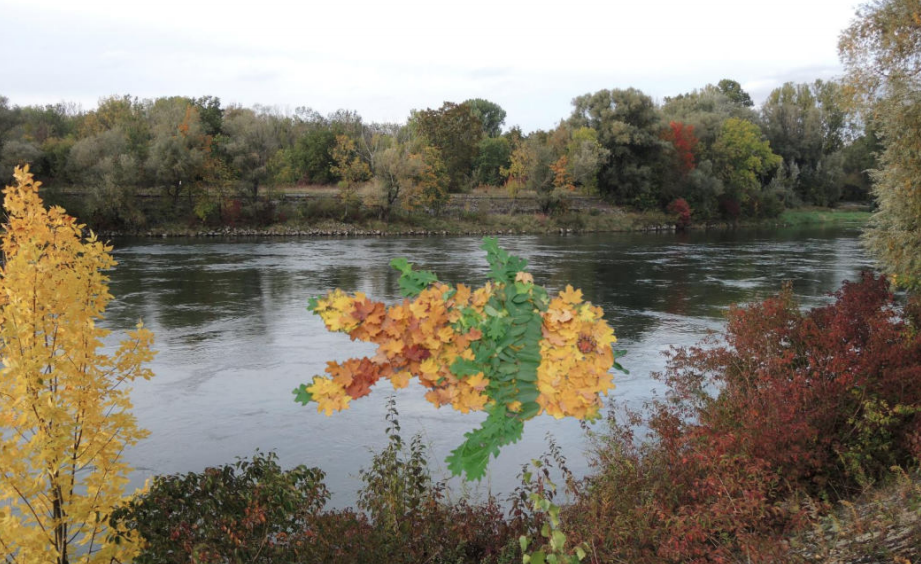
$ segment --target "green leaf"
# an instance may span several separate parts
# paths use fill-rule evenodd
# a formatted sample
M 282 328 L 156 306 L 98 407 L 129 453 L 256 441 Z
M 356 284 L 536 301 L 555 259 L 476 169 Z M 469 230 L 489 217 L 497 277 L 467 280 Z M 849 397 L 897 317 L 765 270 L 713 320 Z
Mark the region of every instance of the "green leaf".
M 458 357 L 451 365 L 450 369 L 453 374 L 460 377 L 465 376 L 472 376 L 482 371 L 482 368 L 476 362 Z
M 521 386 L 518 395 L 517 393 L 518 400 L 525 404 L 533 402 L 536 402 L 536 400 L 539 396 L 539 390 L 534 386 Z
M 538 414 L 540 410 L 540 405 L 537 403 L 532 401 L 530 402 L 524 402 L 518 415 L 520 420 L 527 420 L 534 417 Z
M 312 401 L 312 394 L 306 390 L 307 386 L 306 384 L 301 384 L 299 387 L 293 390 L 293 394 L 295 394 L 295 401 L 305 405 Z
M 487 408 L 488 415 L 481 427 L 465 434 L 466 440 L 461 446 L 454 450 L 446 460 L 448 467 L 454 475 L 465 475 L 467 480 L 479 480 L 484 476 L 486 466 L 491 455 L 498 456 L 500 447 L 516 442 L 520 439 L 523 431 L 523 423 L 518 419 L 506 416 L 507 410 L 503 405 L 494 405 Z
M 315 312 L 318 308 L 319 307 L 318 298 L 314 297 L 312 297 L 308 299 L 308 305 L 307 307 L 308 311 Z
M 395 258 L 390 261 L 390 266 L 403 274 L 410 274 L 412 271 L 412 264 L 408 262 L 406 258 L 398 257 L 400 258 Z
M 566 535 L 562 532 L 558 530 L 554 530 L 551 536 L 550 542 L 551 546 L 554 551 L 562 551 L 565 545 L 566 541 Z
M 625 374 L 629 375 L 631 373 L 626 369 L 616 360 L 623 357 L 627 354 L 627 350 L 613 350 L 613 356 L 615 360 L 613 364 L 613 368 Z
M 413 270 L 413 264 L 408 262 L 405 258 L 395 258 L 390 261 L 390 266 L 401 273 L 399 281 L 399 285 L 401 293 L 404 297 L 412 297 L 416 296 L 429 285 L 437 281 L 437 276 L 433 273 L 429 271 L 421 271 Z

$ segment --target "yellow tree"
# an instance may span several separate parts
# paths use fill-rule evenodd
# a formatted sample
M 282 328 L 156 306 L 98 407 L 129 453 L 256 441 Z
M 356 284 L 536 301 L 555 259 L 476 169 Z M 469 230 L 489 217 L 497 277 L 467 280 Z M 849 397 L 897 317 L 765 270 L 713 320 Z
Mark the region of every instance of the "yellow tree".
M 340 177 L 340 200 L 345 204 L 347 216 L 349 208 L 360 204 L 356 191 L 358 183 L 371 179 L 371 170 L 368 164 L 362 160 L 356 148 L 354 141 L 346 135 L 336 135 L 336 143 L 331 152 L 331 156 L 335 164 L 330 167 L 330 172 Z
M 135 425 L 126 384 L 139 377 L 147 379 L 153 374 L 143 365 L 152 358 L 152 333 L 139 324 L 110 356 L 97 352 L 108 332 L 98 325 L 110 298 L 105 271 L 115 265 L 107 246 L 92 236 L 83 240 L 80 226 L 59 207 L 45 209 L 28 167 L 15 170 L 16 185 L 5 188 L 4 208 L 8 217 L 2 237 L 3 264 L 0 268 L 0 516 L 0 561 L 10 564 L 127 562 L 135 557 L 137 539 L 126 533 L 116 542 L 107 521 L 111 510 L 122 501 L 128 469 L 121 456 L 124 449 L 147 435 Z
M 533 155 L 523 143 L 520 143 L 511 154 L 509 167 L 500 167 L 500 176 L 506 178 L 506 188 L 511 197 L 515 198 L 527 182 L 527 173 L 531 166 L 533 159 Z

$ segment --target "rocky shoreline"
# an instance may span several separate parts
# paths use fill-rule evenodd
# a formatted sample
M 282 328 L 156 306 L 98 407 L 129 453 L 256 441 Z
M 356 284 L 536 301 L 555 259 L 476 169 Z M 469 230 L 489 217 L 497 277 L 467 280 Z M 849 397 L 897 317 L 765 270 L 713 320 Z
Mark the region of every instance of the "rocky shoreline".
M 470 230 L 435 230 L 415 229 L 395 230 L 363 229 L 346 227 L 334 229 L 259 228 L 226 228 L 210 230 L 150 230 L 145 232 L 131 233 L 116 231 L 101 231 L 97 234 L 102 238 L 121 237 L 183 238 L 252 237 L 437 237 L 460 236 L 518 235 L 556 234 L 561 235 L 606 232 L 675 232 L 675 225 L 654 225 L 631 230 L 603 231 L 588 229 L 576 229 L 564 228 L 541 230 L 492 229 Z

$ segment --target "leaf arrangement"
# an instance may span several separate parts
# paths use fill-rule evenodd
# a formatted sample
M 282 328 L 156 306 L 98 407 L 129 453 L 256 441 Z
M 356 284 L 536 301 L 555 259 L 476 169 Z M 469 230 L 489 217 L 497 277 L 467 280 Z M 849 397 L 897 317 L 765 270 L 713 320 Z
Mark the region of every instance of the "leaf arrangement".
M 525 269 L 527 262 L 502 250 L 495 239 L 485 238 L 482 247 L 487 253 L 491 280 L 476 290 L 459 283 L 456 287 L 440 282 L 432 272 L 415 270 L 405 259 L 394 259 L 390 264 L 401 273 L 399 284 L 405 301 L 388 307 L 359 293 L 349 294 L 337 289 L 321 298 L 310 299 L 309 310 L 321 316 L 328 330 L 347 333 L 352 339 L 377 343 L 376 356 L 328 363 L 325 374 L 293 391 L 300 403 L 316 402 L 318 410 L 330 415 L 348 407 L 350 401 L 367 395 L 378 380 L 388 378 L 396 389 L 407 386 L 412 375 L 429 390 L 425 398 L 436 406 L 450 405 L 461 412 L 484 411 L 488 414 L 481 427 L 465 434 L 466 440 L 446 460 L 452 472 L 474 480 L 483 477 L 490 455 L 498 455 L 500 447 L 517 441 L 522 435 L 524 422 L 544 412 L 558 418 L 569 416 L 587 420 L 596 417 L 602 404 L 601 396 L 614 387 L 610 368 L 623 369 L 615 360 L 623 353 L 613 351 L 614 333 L 604 320 L 602 309 L 582 300 L 582 292 L 569 286 L 552 299 Z

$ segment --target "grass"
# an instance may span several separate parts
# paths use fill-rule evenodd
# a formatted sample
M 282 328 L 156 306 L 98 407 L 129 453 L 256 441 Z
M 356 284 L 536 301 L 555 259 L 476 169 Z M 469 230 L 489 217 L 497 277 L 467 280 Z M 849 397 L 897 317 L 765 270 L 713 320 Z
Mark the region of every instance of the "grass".
M 872 215 L 870 211 L 855 209 L 804 208 L 784 211 L 779 218 L 780 223 L 790 226 L 846 224 L 862 225 L 867 222 Z

